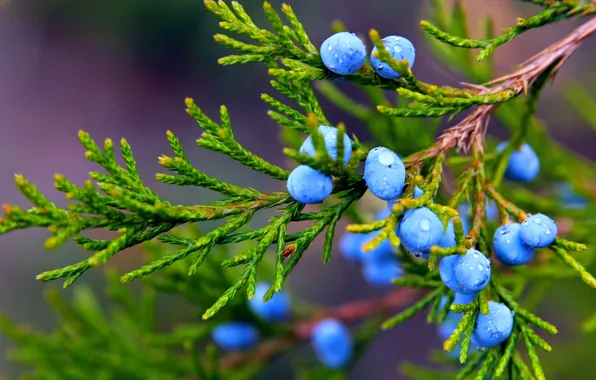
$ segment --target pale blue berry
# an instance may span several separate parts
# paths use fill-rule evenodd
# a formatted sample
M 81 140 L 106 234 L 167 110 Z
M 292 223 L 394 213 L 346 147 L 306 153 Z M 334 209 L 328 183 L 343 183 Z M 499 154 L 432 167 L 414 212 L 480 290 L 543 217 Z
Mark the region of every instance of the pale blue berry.
M 455 297 L 453 303 L 456 304 L 468 304 L 472 302 L 476 298 L 477 294 L 477 292 L 475 292 L 467 294 L 456 292 L 455 293 Z
M 442 258 L 440 262 L 439 269 L 440 276 L 442 281 L 446 286 L 452 290 L 457 291 L 459 288 L 457 281 L 455 277 L 455 265 L 458 259 L 458 255 L 451 255 Z
M 339 247 L 341 254 L 347 259 L 351 261 L 359 263 L 363 261 L 365 254 L 362 249 L 363 246 L 369 239 L 368 235 L 364 234 L 355 234 L 347 232 L 343 234 L 341 238 L 340 237 Z
M 256 315 L 265 320 L 279 322 L 287 320 L 290 316 L 291 312 L 291 302 L 288 294 L 283 291 L 277 293 L 269 300 L 265 302 L 263 298 L 272 284 L 266 283 L 260 283 L 256 285 L 254 298 L 249 301 L 249 307 Z
M 326 319 L 316 324 L 311 334 L 312 343 L 316 356 L 321 363 L 330 368 L 337 369 L 341 368 L 348 364 L 352 356 L 353 352 L 354 344 L 352 335 L 349 329 L 339 321 L 334 319 Z
M 514 313 L 505 305 L 501 303 L 497 303 L 493 301 L 488 301 L 489 313 L 486 315 L 479 313 L 476 320 L 475 328 L 473 334 L 473 338 L 475 343 L 482 347 L 492 347 L 500 344 L 506 340 L 511 334 L 514 324 Z
M 331 71 L 340 75 L 350 75 L 358 72 L 365 62 L 366 58 L 366 48 L 363 42 L 355 34 L 347 32 L 341 32 L 333 35 L 326 39 L 321 46 L 320 50 L 321 58 L 325 66 Z
M 413 198 L 416 199 L 420 197 L 424 194 L 424 191 L 417 186 L 415 186 Z M 390 211 L 393 207 L 395 203 L 403 194 L 399 194 L 401 195 L 397 197 L 389 200 L 388 199 L 387 204 Z
M 520 237 L 520 224 L 516 223 L 508 223 L 510 224 L 500 226 L 496 231 L 494 236 L 493 243 L 495 254 L 498 260 L 504 264 L 510 266 L 524 265 L 530 262 L 534 255 L 534 249 L 523 243 Z
M 389 36 L 382 39 L 385 48 L 393 58 L 399 61 L 407 60 L 410 68 L 414 65 L 415 57 L 415 49 L 412 43 L 408 39 L 398 36 Z M 388 79 L 397 79 L 400 75 L 388 65 L 375 56 L 375 52 L 379 49 L 375 47 L 372 51 L 370 58 L 371 64 L 376 73 L 382 77 Z
M 240 322 L 231 322 L 229 323 L 225 323 L 217 326 L 211 331 L 212 338 L 216 345 L 222 349 L 231 351 L 248 349 L 252 347 L 257 343 L 259 335 L 258 330 L 251 324 Z
M 425 206 L 414 210 L 410 210 L 405 214 L 398 227 L 398 234 L 404 247 L 408 249 L 411 253 L 429 253 L 431 247 L 440 244 L 443 234 L 443 224 L 437 216 Z
M 322 202 L 332 193 L 333 187 L 332 178 L 305 165 L 300 165 L 292 171 L 287 180 L 287 187 L 289 192 L 296 201 L 306 204 L 317 204 Z
M 379 198 L 385 200 L 389 200 L 395 198 L 400 195 L 403 189 L 405 181 L 405 167 L 400 159 L 395 153 L 388 149 L 383 147 L 378 147 L 371 150 L 368 155 L 365 164 L 364 179 L 370 191 Z
M 449 221 L 447 228 L 441 240 L 440 245 L 440 246 L 444 248 L 448 248 L 453 247 L 457 245 L 455 237 L 454 226 L 454 224 L 453 219 Z
M 491 274 L 491 269 L 490 260 L 487 258 L 480 252 L 474 249 L 469 249 L 465 255 L 458 255 L 454 268 L 455 280 L 458 286 L 457 292 L 465 294 L 470 294 L 475 293 L 485 288 L 489 282 Z
M 457 327 L 461 319 L 461 314 L 454 314 L 449 314 L 445 320 L 437 326 L 437 333 L 442 341 L 446 341 Z M 447 354 L 450 358 L 454 359 L 458 358 L 460 353 L 461 347 L 461 342 L 456 345 L 454 349 Z M 471 343 L 469 347 L 468 353 L 476 352 L 478 348 L 475 344 Z
M 394 253 L 394 249 L 392 245 L 388 239 L 384 239 L 378 246 L 372 250 L 364 253 L 364 261 L 385 261 L 383 260 L 391 259 L 395 257 Z M 366 234 L 365 244 L 373 239 L 381 233 L 381 230 Z
M 575 209 L 581 208 L 585 207 L 588 203 L 587 199 L 577 194 L 570 183 L 564 182 L 560 182 L 555 184 L 555 189 L 560 199 L 563 203 L 566 208 Z
M 523 144 L 518 150 L 514 150 L 511 154 L 508 162 L 505 174 L 506 177 L 512 180 L 522 182 L 530 182 L 538 175 L 540 168 L 540 162 L 538 157 L 532 148 L 527 144 Z M 497 152 L 502 152 L 509 143 L 505 141 L 498 145 Z
M 319 126 L 318 131 L 323 137 L 324 143 L 328 154 L 333 160 L 337 159 L 337 144 L 338 129 L 333 127 L 325 126 Z M 300 149 L 300 152 L 308 155 L 314 158 L 316 151 L 312 141 L 312 136 L 309 136 L 303 143 Z M 352 151 L 352 142 L 348 135 L 344 133 L 343 137 L 344 153 L 344 164 L 348 163 L 351 157 Z
M 540 213 L 538 213 L 527 218 L 521 225 L 519 234 L 523 243 L 534 248 L 543 248 L 548 246 L 553 243 L 557 235 L 557 224 L 549 217 Z
M 397 259 L 387 259 L 385 260 L 365 260 L 362 270 L 363 276 L 367 282 L 374 286 L 381 287 L 392 286 L 392 280 L 401 277 L 404 273 L 401 265 Z

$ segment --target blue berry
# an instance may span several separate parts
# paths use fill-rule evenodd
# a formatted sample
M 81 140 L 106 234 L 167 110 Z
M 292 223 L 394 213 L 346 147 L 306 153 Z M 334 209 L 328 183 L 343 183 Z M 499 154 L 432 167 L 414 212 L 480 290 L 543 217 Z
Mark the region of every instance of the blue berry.
M 319 126 L 318 131 L 323 137 L 324 142 L 328 155 L 333 159 L 337 159 L 337 141 L 338 129 L 333 127 L 325 126 Z M 314 158 L 316 151 L 312 141 L 312 136 L 309 136 L 303 143 L 300 149 L 300 152 L 308 155 Z M 348 163 L 351 157 L 352 151 L 352 142 L 348 135 L 344 133 L 343 137 L 344 153 L 344 164 Z
M 362 247 L 369 239 L 368 235 L 362 234 L 344 233 L 340 239 L 339 246 L 340 251 L 345 258 L 351 261 L 361 263 L 364 259 L 365 253 L 363 252 Z
M 254 313 L 265 320 L 272 321 L 278 321 L 278 322 L 287 320 L 290 316 L 291 312 L 291 302 L 288 294 L 282 291 L 277 293 L 268 301 L 264 303 L 263 298 L 270 287 L 270 283 L 258 283 L 256 287 L 255 295 L 253 299 L 249 301 L 249 307 L 252 311 Z
M 373 194 L 379 198 L 385 200 L 393 199 L 399 196 L 403 189 L 405 181 L 405 168 L 400 158 L 395 153 L 388 149 L 383 147 L 378 147 L 371 150 L 368 155 L 365 164 L 364 178 L 368 187 Z
M 524 144 L 521 148 L 512 152 L 508 162 L 505 174 L 506 177 L 512 180 L 522 182 L 530 182 L 537 176 L 540 169 L 540 162 L 538 157 L 532 148 L 528 144 Z M 503 151 L 508 144 L 506 141 L 498 145 L 497 152 Z
M 455 265 L 457 262 L 459 255 L 451 255 L 442 258 L 439 265 L 439 271 L 442 282 L 449 288 L 452 290 L 457 291 L 459 287 L 456 280 L 455 275 Z
M 399 236 L 403 245 L 412 253 L 429 253 L 431 247 L 440 244 L 443 234 L 443 225 L 439 218 L 431 211 L 425 207 L 410 210 L 405 214 L 398 227 Z
M 441 323 L 437 327 L 437 333 L 442 341 L 444 341 L 448 339 L 456 328 L 459 323 L 461 319 L 461 314 L 449 314 L 447 318 Z M 451 359 L 457 359 L 459 356 L 461 348 L 461 342 L 456 345 L 454 349 L 447 354 Z M 475 352 L 479 348 L 472 342 L 469 347 L 469 353 Z
M 487 286 L 489 282 L 491 274 L 491 269 L 490 260 L 487 258 L 480 252 L 474 249 L 469 249 L 465 255 L 459 255 L 454 266 L 455 279 L 458 286 L 457 292 L 465 294 L 475 293 L 481 290 Z
M 496 204 L 493 200 L 486 198 L 486 214 L 488 221 L 494 221 L 498 219 L 498 208 Z M 469 204 L 465 202 L 458 207 L 458 211 L 461 219 L 467 223 L 468 219 L 472 217 L 472 211 Z
M 336 369 L 344 367 L 350 360 L 352 356 L 354 343 L 350 330 L 340 322 L 334 319 L 327 319 L 317 323 L 311 334 L 311 338 L 315 353 L 319 361 L 330 368 Z
M 500 344 L 506 340 L 510 335 L 512 331 L 514 323 L 514 314 L 506 305 L 492 301 L 488 301 L 489 313 L 486 315 L 479 313 L 476 320 L 475 328 L 473 334 L 473 339 L 475 343 L 482 347 L 492 347 Z
M 389 240 L 385 238 L 374 250 L 364 253 L 364 261 L 385 261 L 383 260 L 391 259 L 395 257 L 393 247 Z M 380 229 L 379 231 L 375 231 L 365 235 L 364 244 L 372 240 L 381 233 Z
M 375 216 L 375 220 L 381 220 L 385 219 L 391 215 L 391 209 L 387 208 L 382 208 L 377 212 Z
M 389 36 L 382 39 L 384 46 L 391 56 L 398 61 L 407 60 L 410 68 L 414 65 L 415 57 L 415 49 L 412 43 L 406 38 L 398 36 Z M 388 79 L 397 79 L 400 75 L 385 63 L 378 58 L 374 54 L 378 49 L 375 47 L 372 52 L 370 58 L 371 64 L 376 73 L 382 77 Z
M 440 246 L 444 248 L 448 248 L 453 247 L 457 245 L 455 237 L 454 226 L 454 224 L 453 219 L 449 221 L 447 228 L 441 240 L 440 245 Z
M 333 187 L 332 178 L 305 165 L 300 165 L 292 171 L 287 180 L 287 187 L 289 192 L 296 201 L 306 204 L 317 204 L 322 202 L 332 193 Z
M 519 234 L 523 243 L 534 248 L 543 248 L 548 246 L 553 243 L 557 235 L 557 224 L 549 217 L 540 213 L 531 216 L 522 223 Z
M 416 199 L 423 195 L 424 193 L 424 191 L 417 186 L 415 186 L 413 199 Z M 389 210 L 393 210 L 392 209 L 395 203 L 403 194 L 400 194 L 400 196 L 394 198 L 387 201 L 387 203 Z
M 366 48 L 363 42 L 355 34 L 347 32 L 341 32 L 333 35 L 326 39 L 321 46 L 320 51 L 321 57 L 324 64 L 330 71 L 340 75 L 350 75 L 356 73 L 364 65 L 366 58 Z
M 555 185 L 555 189 L 560 199 L 563 203 L 566 208 L 576 209 L 585 207 L 589 202 L 583 197 L 575 193 L 575 192 L 571 184 L 566 182 L 560 182 Z
M 388 259 L 384 260 L 365 260 L 362 270 L 363 270 L 363 276 L 368 283 L 375 286 L 382 287 L 392 285 L 392 280 L 401 277 L 404 272 L 398 260 L 394 259 Z
M 472 302 L 475 298 L 477 294 L 477 292 L 467 294 L 456 292 L 455 293 L 455 297 L 453 303 L 456 304 L 468 304 Z
M 496 231 L 493 239 L 495 254 L 499 261 L 506 265 L 511 266 L 524 265 L 531 261 L 534 255 L 534 249 L 522 243 L 520 236 L 520 224 L 516 223 L 508 223 L 510 224 L 500 226 Z
M 233 322 L 229 323 L 225 323 L 217 326 L 212 330 L 212 338 L 216 345 L 225 350 L 241 350 L 250 348 L 257 343 L 259 335 L 258 330 L 251 324 L 239 322 Z

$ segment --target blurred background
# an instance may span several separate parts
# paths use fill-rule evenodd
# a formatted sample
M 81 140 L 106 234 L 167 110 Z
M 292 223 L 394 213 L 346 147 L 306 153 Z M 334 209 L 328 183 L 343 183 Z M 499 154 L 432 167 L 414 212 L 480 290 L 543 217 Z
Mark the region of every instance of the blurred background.
M 61 205 L 62 195 L 53 191 L 53 174 L 58 171 L 80 185 L 93 165 L 84 160 L 76 132 L 83 128 L 98 140 L 126 138 L 134 148 L 142 177 L 172 202 L 190 204 L 207 202 L 213 194 L 159 185 L 154 179 L 158 156 L 170 152 L 164 135 L 168 128 L 180 137 L 194 163 L 202 169 L 232 182 L 265 190 L 279 190 L 284 184 L 258 176 L 226 159 L 198 149 L 194 144 L 200 130 L 184 110 L 184 98 L 190 96 L 209 114 L 217 115 L 219 104 L 228 105 L 238 140 L 269 161 L 283 163 L 282 147 L 278 142 L 278 127 L 266 115 L 267 106 L 258 98 L 262 92 L 271 92 L 264 65 L 219 67 L 216 59 L 228 53 L 211 38 L 218 30 L 216 18 L 205 10 L 201 0 L 3 0 L 0 13 L 0 202 L 28 206 L 13 185 L 13 175 L 20 172 Z M 422 80 L 442 84 L 457 84 L 458 78 L 438 63 L 424 46 L 419 20 L 425 18 L 426 1 L 398 0 L 301 0 L 289 1 L 317 46 L 330 34 L 331 21 L 341 19 L 352 32 L 365 33 L 373 27 L 383 35 L 400 34 L 412 40 L 417 47 L 415 72 Z M 49 330 L 55 320 L 43 300 L 44 286 L 33 278 L 40 272 L 78 261 L 83 253 L 70 244 L 55 252 L 44 252 L 45 231 L 16 232 L 0 237 L 0 311 L 15 320 Z M 556 379 L 590 379 L 591 374 L 581 372 L 596 347 L 596 337 L 580 336 L 578 321 L 596 310 L 596 296 L 578 281 L 561 284 L 542 311 L 564 332 L 552 341 L 555 351 L 544 364 L 551 367 Z M 592 39 L 567 63 L 540 104 L 540 116 L 559 140 L 595 160 L 594 135 L 562 100 L 556 90 L 573 80 L 581 80 L 596 97 L 596 41 Z M 314 247 L 290 278 L 294 291 L 311 302 L 330 305 L 380 294 L 362 281 L 359 268 L 337 259 L 332 265 L 323 266 Z M 353 379 L 396 379 L 395 368 L 400 361 L 426 362 L 429 348 L 438 348 L 440 343 L 434 330 L 428 328 L 420 318 L 382 335 L 354 371 Z M 571 21 L 526 34 L 496 52 L 497 72 L 504 73 L 575 27 Z M 472 20 L 491 14 L 495 19 L 497 31 L 515 22 L 515 17 L 529 15 L 537 8 L 511 0 L 468 0 L 467 7 Z M 192 312 L 176 306 L 174 300 L 162 301 L 171 303 L 159 317 L 165 330 L 174 321 L 192 319 Z M 142 259 L 138 250 L 131 249 L 117 256 L 112 263 L 126 269 L 138 266 Z M 363 126 L 328 107 L 327 113 L 333 123 L 345 121 L 350 131 L 366 137 Z M 18 374 L 18 369 L 5 361 L 3 354 L 10 345 L 0 335 L 0 373 Z M 259 24 L 266 24 L 258 0 L 240 1 Z M 81 280 L 101 290 L 102 273 L 100 269 L 86 274 Z M 567 348 L 576 348 L 575 362 L 553 360 Z M 281 1 L 270 1 L 277 7 Z

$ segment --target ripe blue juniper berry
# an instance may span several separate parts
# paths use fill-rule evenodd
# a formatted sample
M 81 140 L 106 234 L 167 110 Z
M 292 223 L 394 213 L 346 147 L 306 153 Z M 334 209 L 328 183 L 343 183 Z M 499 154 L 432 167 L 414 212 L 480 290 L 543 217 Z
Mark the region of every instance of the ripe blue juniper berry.
M 465 365 L 442 368 L 448 378 L 546 378 L 535 347 L 553 349 L 534 329 L 554 335 L 559 329 L 532 312 L 524 295 L 548 294 L 536 286 L 576 276 L 595 289 L 596 280 L 581 264 L 595 255 L 584 243 L 595 244 L 592 186 L 596 165 L 554 142 L 534 117 L 540 95 L 556 72 L 596 29 L 596 4 L 571 0 L 563 2 L 532 1 L 540 10 L 502 33 L 477 40 L 470 37 L 460 2 L 449 13 L 444 0 L 431 1 L 433 19 L 420 24 L 431 38 L 428 61 L 439 58 L 467 81 L 485 85 L 443 86 L 424 82 L 412 71 L 416 49 L 406 38 L 370 32 L 366 43 L 372 48 L 368 56 L 365 43 L 336 23 L 334 34 L 315 46 L 290 5 L 282 5 L 283 17 L 267 2 L 263 8 L 270 27 L 260 27 L 238 2 L 205 0 L 205 6 L 222 21 L 214 40 L 237 53 L 220 59 L 222 65 L 265 63 L 277 95 L 262 94 L 271 118 L 283 129 L 284 154 L 294 162 L 291 172 L 245 149 L 235 136 L 227 107 L 221 106 L 218 120 L 212 119 L 188 97 L 186 109 L 202 130 L 197 146 L 221 154 L 280 183 L 270 192 L 225 182 L 195 168 L 178 138 L 171 131 L 166 134 L 173 153 L 158 159 L 165 172 L 155 176 L 163 184 L 206 188 L 221 195 L 220 200 L 177 206 L 149 188 L 139 174 L 130 144 L 121 140 L 122 166 L 115 156 L 114 142 L 108 138 L 101 148 L 85 131 L 79 134 L 87 159 L 102 167 L 81 187 L 56 174 L 54 186 L 72 202 L 66 209 L 52 202 L 21 175 L 14 176 L 16 185 L 34 207 L 3 206 L 0 233 L 41 226 L 51 233 L 44 246 L 53 250 L 71 239 L 90 254 L 79 262 L 39 274 L 41 282 L 62 279 L 69 288 L 87 271 L 105 264 L 126 248 L 149 242 L 148 263 L 121 276 L 111 277 L 110 293 L 125 310 L 106 325 L 87 293 L 75 293 L 74 312 L 60 314 L 69 333 L 43 334 L 27 331 L 0 317 L 0 331 L 23 346 L 16 356 L 54 380 L 89 373 L 89 362 L 80 358 L 101 357 L 109 364 L 98 377 L 109 379 L 131 378 L 131 364 L 138 379 L 202 378 L 250 378 L 261 375 L 272 359 L 305 341 L 312 341 L 312 359 L 296 371 L 306 379 L 344 378 L 379 331 L 379 316 L 382 329 L 390 329 L 428 310 L 427 322 L 438 326 L 446 355 Z M 301 304 L 292 310 L 285 283 L 304 257 L 317 252 L 316 237 L 323 237 L 322 262 L 334 262 L 335 243 L 346 259 L 362 264 L 362 276 L 371 286 L 388 288 L 382 297 L 329 308 Z M 478 65 L 464 49 L 477 49 L 477 60 L 490 60 L 494 51 L 524 32 L 569 18 L 582 19 L 584 23 L 506 76 L 494 78 L 491 64 Z M 164 333 L 152 327 L 154 299 L 145 295 L 138 306 L 123 284 L 144 278 L 148 292 L 176 293 L 200 307 L 203 320 Z M 323 97 L 369 128 L 371 139 L 360 139 L 348 126 L 330 121 L 318 98 Z M 559 183 L 572 183 L 588 204 L 572 209 L 559 206 L 563 199 L 545 199 Z M 359 85 L 374 106 L 354 100 L 335 86 L 337 81 Z M 493 116 L 512 136 L 500 144 L 491 134 Z M 436 378 L 428 369 L 402 367 L 406 378 Z M 86 234 L 96 228 L 118 234 L 100 241 Z M 267 223 L 254 228 L 251 220 L 273 208 Z M 92 317 L 89 331 L 78 331 L 79 315 Z M 63 312 L 67 304 L 52 293 L 51 303 Z M 557 228 L 556 221 L 571 216 L 570 228 Z M 202 232 L 196 229 L 206 221 L 218 221 Z M 366 218 L 376 206 L 380 211 L 371 222 Z M 446 118 L 444 131 L 436 137 L 442 116 Z M 394 90 L 399 96 L 396 104 L 386 95 Z M 393 33 L 412 33 L 397 24 Z M 38 363 L 41 357 L 52 357 L 55 363 Z M 519 353 L 524 344 L 528 362 Z M 344 220 L 347 232 L 340 236 Z
M 322 61 L 329 70 L 337 74 L 344 75 L 348 75 L 356 73 L 364 64 L 366 60 L 366 48 L 364 44 L 355 34 L 346 32 L 341 32 L 333 35 L 326 39 L 321 46 L 320 51 Z
M 382 39 L 384 45 L 386 50 L 390 54 L 392 58 L 398 61 L 407 60 L 410 68 L 414 65 L 416 55 L 414 45 L 406 38 L 398 36 L 389 36 Z M 376 73 L 382 77 L 388 79 L 397 79 L 401 74 L 390 67 L 388 63 L 375 56 L 375 52 L 379 50 L 376 46 L 371 53 L 371 64 Z
M 511 180 L 523 182 L 529 182 L 535 179 L 539 172 L 540 168 L 540 161 L 534 150 L 527 144 L 523 144 L 522 146 L 512 151 L 507 164 L 505 175 Z M 497 148 L 497 152 L 501 152 L 508 146 L 508 142 L 502 142 Z
M 249 349 L 258 343 L 259 333 L 256 327 L 249 323 L 237 322 L 229 322 L 216 326 L 212 331 L 212 338 L 218 346 L 225 350 L 240 350 Z
M 344 324 L 337 320 L 333 319 L 326 319 L 316 324 L 311 335 L 312 344 L 319 360 L 327 366 L 331 368 L 341 368 L 348 364 L 353 354 L 353 348 L 354 344 L 352 335 L 350 331 Z

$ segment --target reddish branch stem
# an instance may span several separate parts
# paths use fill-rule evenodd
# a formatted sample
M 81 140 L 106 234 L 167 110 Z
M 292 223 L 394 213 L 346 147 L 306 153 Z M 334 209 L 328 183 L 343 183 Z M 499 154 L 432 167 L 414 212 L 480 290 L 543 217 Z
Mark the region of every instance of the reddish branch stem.
M 386 294 L 384 297 L 352 302 L 333 308 L 324 311 L 316 315 L 311 319 L 294 323 L 291 333 L 286 336 L 265 341 L 249 352 L 237 352 L 231 353 L 223 357 L 220 362 L 222 368 L 228 368 L 237 366 L 247 362 L 267 360 L 272 356 L 291 348 L 301 342 L 309 339 L 312 330 L 318 321 L 328 318 L 334 318 L 349 324 L 359 321 L 369 316 L 377 314 L 384 314 L 401 308 L 407 305 L 420 295 L 421 291 L 404 287 Z

